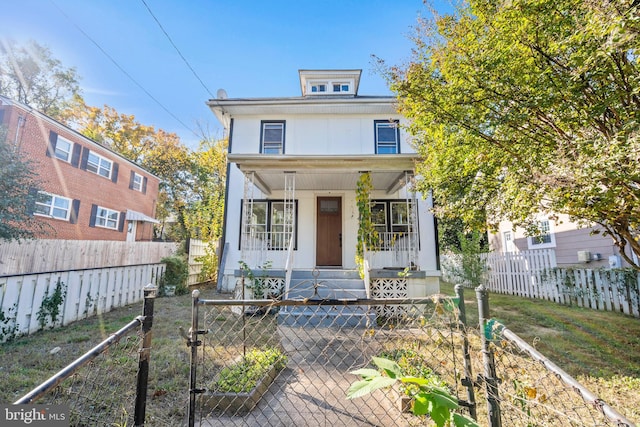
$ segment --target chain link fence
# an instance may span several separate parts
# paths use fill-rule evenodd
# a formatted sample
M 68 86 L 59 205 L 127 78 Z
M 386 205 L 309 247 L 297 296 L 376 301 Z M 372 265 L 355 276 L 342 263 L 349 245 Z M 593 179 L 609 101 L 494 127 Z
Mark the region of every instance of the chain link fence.
M 19 399 L 13 404 L 27 404 L 31 403 L 65 405 L 69 410 L 69 426 L 113 426 L 144 425 L 153 313 L 153 303 L 156 291 L 154 287 L 147 287 L 144 291 L 144 300 L 143 315 L 137 317 L 47 380 Z
M 459 298 L 437 297 L 431 299 L 355 300 L 241 301 L 201 300 L 196 297 L 194 301 L 193 327 L 189 342 L 192 349 L 192 381 L 189 425 L 214 426 L 316 426 L 320 425 L 349 426 L 359 425 L 400 426 L 424 425 L 424 418 L 413 415 L 410 410 L 410 390 L 394 389 L 377 391 L 366 397 L 347 399 L 348 388 L 360 378 L 350 372 L 371 365 L 372 357 L 383 357 L 398 362 L 408 375 L 423 377 L 445 387 L 467 407 L 462 409 L 467 415 L 475 410 L 469 360 L 465 360 L 466 331 L 457 318 Z M 248 380 L 256 373 L 256 380 Z

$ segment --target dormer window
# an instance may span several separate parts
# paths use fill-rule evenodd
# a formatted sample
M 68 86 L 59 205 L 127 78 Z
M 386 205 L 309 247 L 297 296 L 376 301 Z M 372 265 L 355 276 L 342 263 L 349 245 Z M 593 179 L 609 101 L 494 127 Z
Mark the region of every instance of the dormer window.
M 346 93 L 350 92 L 350 85 L 347 83 L 333 83 L 333 92 L 336 93 Z
M 324 83 L 319 83 L 317 84 L 312 84 L 311 87 L 311 92 L 314 93 L 321 93 L 326 92 L 327 85 Z

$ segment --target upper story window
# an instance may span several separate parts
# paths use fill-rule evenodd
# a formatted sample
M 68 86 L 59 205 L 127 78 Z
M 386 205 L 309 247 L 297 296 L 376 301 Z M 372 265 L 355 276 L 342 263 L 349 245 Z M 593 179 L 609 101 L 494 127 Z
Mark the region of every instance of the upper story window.
M 142 192 L 143 194 L 146 193 L 147 178 L 133 171 L 131 171 L 130 181 L 129 188 L 136 191 Z
M 93 172 L 106 178 L 111 178 L 111 174 L 112 170 L 113 162 L 93 152 L 89 152 L 87 159 L 86 170 Z
M 261 131 L 261 153 L 266 154 L 284 154 L 285 121 L 263 121 Z
M 34 214 L 64 220 L 69 220 L 71 211 L 72 201 L 68 198 L 40 191 L 37 194 L 36 198 Z
M 346 93 L 350 92 L 350 85 L 347 83 L 333 83 L 332 85 L 334 94 L 335 93 Z
M 71 157 L 73 144 L 69 141 L 59 136 L 58 137 L 55 146 L 54 153 L 55 157 L 59 159 L 67 162 L 71 162 Z
M 325 83 L 313 83 L 315 84 L 311 84 L 311 92 L 314 93 L 323 93 L 327 91 L 327 84 Z
M 376 154 L 396 154 L 400 152 L 399 122 L 396 120 L 374 120 L 375 132 L 375 150 Z
M 528 245 L 529 249 L 539 249 L 555 247 L 555 237 L 553 231 L 553 227 L 551 221 L 547 219 L 543 219 L 538 222 L 538 234 L 535 236 L 530 236 L 528 239 Z

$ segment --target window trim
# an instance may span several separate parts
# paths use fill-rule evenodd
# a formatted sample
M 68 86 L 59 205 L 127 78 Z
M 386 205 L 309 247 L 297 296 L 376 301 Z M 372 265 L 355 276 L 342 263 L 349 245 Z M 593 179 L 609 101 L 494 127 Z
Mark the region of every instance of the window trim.
M 528 245 L 528 249 L 532 250 L 539 249 L 555 248 L 556 246 L 554 226 L 553 222 L 548 218 L 541 218 L 537 221 L 538 223 L 538 227 L 543 231 L 542 223 L 546 222 L 548 225 L 548 230 L 546 233 L 542 233 L 536 236 L 528 236 L 527 241 Z M 549 242 L 536 243 L 534 239 L 545 235 L 549 235 Z
M 399 120 L 396 119 L 392 120 L 386 119 L 388 120 L 374 120 L 374 142 L 375 154 L 401 154 L 400 145 L 400 131 Z M 395 153 L 380 153 L 380 142 L 378 139 L 378 133 L 379 125 L 388 125 L 389 128 L 393 123 L 395 130 Z M 383 146 L 391 147 L 391 144 L 388 143 L 384 143 Z
M 106 229 L 118 231 L 120 222 L 120 218 L 121 212 L 116 210 L 111 209 L 101 206 L 97 205 L 94 222 L 93 223 L 94 227 L 104 228 Z M 113 227 L 107 225 L 108 217 L 109 219 L 109 215 L 114 213 L 117 215 L 115 221 L 115 226 Z M 99 215 L 101 209 L 107 211 L 106 217 L 103 217 Z M 98 221 L 104 218 L 105 225 L 99 224 Z
M 115 162 L 93 151 L 89 151 L 87 157 L 87 161 L 85 170 L 86 170 L 102 177 L 111 180 L 114 169 Z M 108 173 L 108 177 L 100 173 L 100 169 L 107 169 L 102 166 L 102 162 L 108 162 L 109 164 Z M 95 164 L 90 161 L 91 156 L 94 156 L 98 158 L 98 163 L 95 171 L 89 168 Z
M 73 155 L 74 143 L 67 139 L 59 135 L 57 135 L 55 146 L 53 150 L 53 156 L 57 159 L 65 162 L 70 163 Z M 59 151 L 63 153 L 66 151 L 60 150 L 60 145 L 61 141 L 69 145 L 69 149 L 66 153 L 66 158 L 63 158 L 58 155 Z
M 253 203 L 267 203 L 266 219 L 267 223 L 265 224 L 266 232 L 268 233 L 272 233 L 272 205 L 275 203 L 284 203 L 285 199 L 254 199 Z M 295 218 L 294 222 L 295 226 L 293 231 L 294 235 L 294 250 L 298 250 L 298 201 L 297 198 L 294 202 L 294 214 Z M 241 250 L 242 241 L 243 225 L 241 219 L 239 229 L 238 250 Z M 268 250 L 273 251 L 285 251 L 289 249 L 286 247 L 281 248 L 268 245 Z M 240 199 L 240 218 L 244 218 L 244 200 Z
M 260 130 L 260 148 L 259 152 L 262 154 L 273 155 L 280 155 L 285 153 L 285 147 L 286 125 L 286 120 L 262 120 Z M 275 124 L 281 125 L 282 131 L 281 139 L 280 144 L 280 152 L 278 153 L 265 152 L 265 140 L 264 142 L 265 134 L 265 127 L 268 125 L 273 125 Z
M 71 215 L 74 207 L 73 200 L 69 198 L 51 193 L 43 191 L 37 191 L 36 196 L 35 204 L 35 208 L 33 213 L 35 216 L 39 216 L 47 218 L 65 221 L 70 221 Z M 64 218 L 59 216 L 54 215 L 55 209 L 63 209 L 59 207 L 56 207 L 55 203 L 56 199 L 58 199 L 66 201 L 68 205 L 66 209 L 66 215 Z M 51 204 L 44 204 L 39 202 L 37 198 L 41 195 L 45 195 L 51 197 Z M 48 214 L 37 212 L 37 206 L 47 206 L 49 210 Z

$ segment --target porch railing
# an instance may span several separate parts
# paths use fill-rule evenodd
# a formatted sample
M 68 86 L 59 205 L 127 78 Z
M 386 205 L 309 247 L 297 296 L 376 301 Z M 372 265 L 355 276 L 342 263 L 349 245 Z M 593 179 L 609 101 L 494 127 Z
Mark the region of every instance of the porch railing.
M 418 237 L 417 232 L 382 232 L 378 233 L 378 240 L 367 250 L 369 264 L 373 268 L 382 268 L 387 267 L 400 268 L 411 267 L 417 258 L 418 246 Z

